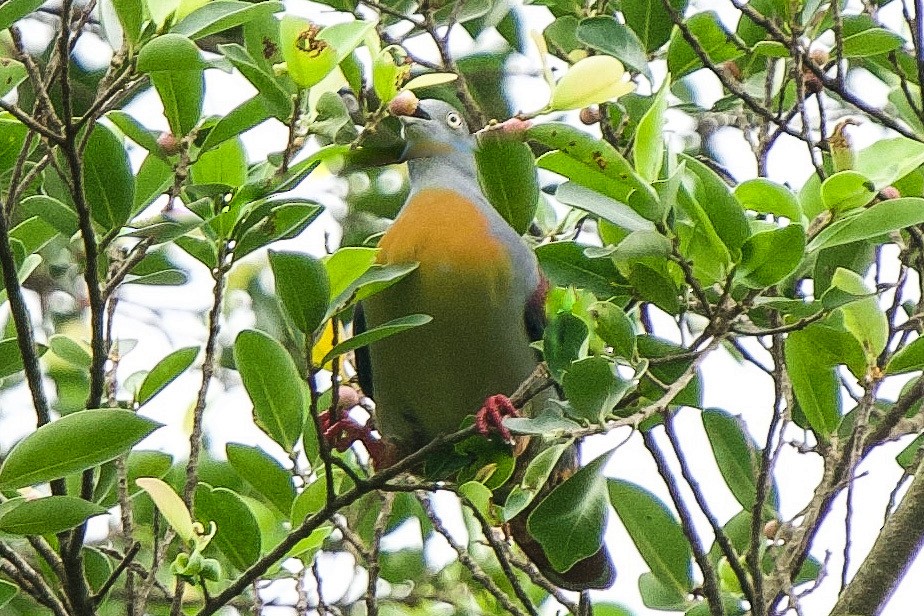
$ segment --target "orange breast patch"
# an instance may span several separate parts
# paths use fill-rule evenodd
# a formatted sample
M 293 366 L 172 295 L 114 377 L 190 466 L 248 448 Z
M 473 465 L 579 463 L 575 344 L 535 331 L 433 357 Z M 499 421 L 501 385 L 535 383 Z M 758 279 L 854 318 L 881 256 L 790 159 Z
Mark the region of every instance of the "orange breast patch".
M 404 207 L 400 215 L 380 240 L 378 262 L 383 263 L 398 263 L 419 262 L 422 276 L 453 274 L 480 273 L 491 278 L 511 276 L 511 261 L 504 246 L 491 232 L 489 223 L 478 207 L 460 194 L 451 190 L 429 189 L 416 194 Z

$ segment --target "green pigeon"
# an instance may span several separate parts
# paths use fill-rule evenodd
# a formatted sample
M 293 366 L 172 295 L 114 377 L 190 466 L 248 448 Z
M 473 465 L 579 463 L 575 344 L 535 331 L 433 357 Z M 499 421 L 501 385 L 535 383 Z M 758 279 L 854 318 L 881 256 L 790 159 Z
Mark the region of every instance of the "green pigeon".
M 515 412 L 508 398 L 531 374 L 540 360 L 530 342 L 541 339 L 545 322 L 544 303 L 548 286 L 532 250 L 488 201 L 479 186 L 474 155 L 475 142 L 462 115 L 446 102 L 428 99 L 419 101 L 409 93 L 390 104 L 390 110 L 403 124 L 407 145 L 406 154 L 411 192 L 399 215 L 379 241 L 379 264 L 419 264 L 416 270 L 393 286 L 364 300 L 354 319 L 354 335 L 400 317 L 421 313 L 433 317 L 429 323 L 376 342 L 356 353 L 357 372 L 363 392 L 375 401 L 375 424 L 382 438 L 380 443 L 361 438 L 373 457 L 393 462 L 419 449 L 438 436 L 458 430 L 466 417 L 476 413 L 476 423 L 484 433 L 492 427 L 509 440 L 510 436 L 501 419 Z M 567 590 L 611 587 L 616 574 L 606 547 L 563 572 L 554 570 L 540 545 L 527 531 L 527 517 L 549 488 L 509 523 L 513 539 L 550 581 Z M 577 469 L 576 448 L 561 459 L 550 484 L 560 483 Z M 520 474 L 541 445 L 539 438 L 516 461 Z M 542 408 L 550 393 L 532 399 L 522 411 L 527 415 Z M 341 423 L 327 432 L 337 433 L 345 427 Z

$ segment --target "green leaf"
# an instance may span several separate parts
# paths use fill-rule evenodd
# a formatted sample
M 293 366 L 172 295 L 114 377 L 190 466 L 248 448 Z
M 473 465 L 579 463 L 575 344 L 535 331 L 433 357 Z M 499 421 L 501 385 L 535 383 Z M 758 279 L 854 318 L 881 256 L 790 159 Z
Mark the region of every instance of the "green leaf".
M 194 184 L 218 184 L 233 187 L 242 186 L 247 180 L 247 162 L 243 144 L 240 138 L 233 138 L 223 141 L 220 145 L 210 150 L 201 152 L 198 158 L 190 168 L 190 176 Z
M 123 145 L 110 129 L 101 124 L 96 124 L 89 138 L 84 154 L 83 176 L 85 197 L 90 206 L 91 214 L 94 220 L 107 230 L 118 229 L 127 221 L 132 211 L 135 186 L 127 154 Z
M 133 46 L 139 42 L 144 17 L 143 10 L 142 0 L 112 0 L 112 4 L 122 27 L 123 33 L 128 42 Z
M 180 34 L 168 33 L 154 38 L 141 49 L 138 56 L 137 69 L 143 73 L 148 73 L 163 104 L 164 112 L 173 133 L 177 138 L 187 135 L 199 121 L 204 95 L 204 79 L 203 70 L 207 66 L 200 56 L 199 50 L 193 42 Z
M 212 542 L 228 559 L 232 566 L 243 572 L 258 560 L 261 552 L 261 536 L 259 527 L 251 510 L 238 494 L 227 488 L 222 487 L 214 488 L 204 483 L 198 483 L 195 494 L 195 510 L 197 518 L 207 529 L 210 521 L 215 523 L 217 530 Z
M 376 259 L 377 249 L 373 248 L 345 246 L 341 248 L 323 260 L 330 283 L 330 299 L 338 298 L 343 292 L 360 278 L 374 264 Z
M 135 480 L 136 485 L 148 494 L 160 512 L 182 540 L 189 543 L 195 540 L 196 533 L 189 510 L 181 499 L 170 485 L 160 479 L 149 477 L 142 477 Z
M 227 443 L 226 450 L 228 461 L 237 473 L 282 514 L 288 516 L 296 496 L 291 474 L 276 460 L 260 448 L 234 443 Z
M 523 141 L 499 131 L 484 131 L 478 134 L 475 152 L 479 183 L 485 196 L 506 221 L 521 235 L 525 233 L 533 219 L 539 202 L 539 185 L 534 156 L 531 149 Z
M 69 238 L 78 231 L 78 219 L 75 211 L 69 206 L 57 199 L 44 195 L 32 195 L 22 200 L 17 209 L 25 216 L 38 216 L 54 228 L 65 237 Z
M 571 241 L 560 241 L 541 245 L 536 248 L 535 252 L 543 271 L 552 283 L 558 286 L 575 286 L 592 292 L 600 298 L 610 298 L 624 290 L 626 283 L 610 259 L 592 259 L 585 256 L 582 245 Z
M 636 547 L 653 574 L 666 590 L 681 600 L 685 599 L 694 586 L 691 570 L 692 553 L 688 542 L 680 526 L 669 509 L 654 495 L 640 486 L 623 480 L 608 479 L 610 501 Z
M 88 518 L 107 513 L 106 509 L 94 503 L 72 496 L 49 496 L 33 500 L 26 500 L 0 517 L 0 532 L 16 535 L 48 535 L 57 533 L 82 525 Z
M 865 296 L 861 299 L 849 303 L 837 309 L 843 316 L 844 327 L 860 341 L 866 355 L 869 366 L 875 366 L 878 358 L 887 345 L 889 336 L 889 327 L 888 318 L 880 307 L 877 296 L 866 287 L 862 276 L 848 269 L 838 268 L 832 278 L 832 286 L 854 296 Z
M 628 277 L 629 282 L 643 301 L 650 302 L 670 314 L 678 314 L 681 307 L 679 297 L 680 292 L 674 280 L 668 272 L 663 262 L 651 264 L 644 262 L 638 262 L 633 264 Z
M 547 153 L 537 163 L 541 167 L 560 173 L 573 180 L 612 198 L 626 203 L 648 220 L 657 221 L 663 217 L 664 211 L 653 188 L 638 175 L 626 159 L 610 144 L 568 124 L 557 122 L 548 122 L 532 126 L 527 131 L 527 137 L 559 152 L 561 156 L 549 158 Z M 610 181 L 591 180 L 587 183 L 587 178 L 599 178 L 600 174 Z M 549 160 L 554 161 L 556 168 L 547 166 Z
M 570 313 L 561 313 L 552 318 L 544 331 L 543 348 L 544 357 L 551 374 L 556 380 L 561 381 L 564 373 L 582 354 L 586 353 L 587 346 L 588 328 L 584 321 Z
M 334 358 L 361 347 L 367 346 L 379 340 L 426 324 L 433 320 L 431 316 L 422 314 L 414 314 L 394 319 L 384 324 L 365 331 L 338 344 L 327 353 L 320 365 L 325 365 Z
M 45 0 L 10 0 L 0 5 L 0 31 L 7 29 L 17 21 L 33 12 L 43 4 Z
M 870 28 L 857 33 L 843 37 L 842 57 L 847 58 L 859 58 L 880 55 L 901 48 L 904 44 L 904 39 L 893 31 L 883 28 Z
M 303 253 L 269 251 L 269 260 L 275 279 L 276 293 L 296 327 L 307 336 L 311 337 L 324 321 L 329 307 L 330 285 L 325 267 L 321 261 Z
M 664 133 L 665 113 L 667 109 L 667 101 L 666 97 L 670 84 L 669 76 L 662 84 L 651 105 L 639 121 L 635 136 L 634 153 L 635 166 L 640 176 L 649 182 L 657 180 L 659 176 L 664 157 Z
M 685 188 L 704 210 L 720 239 L 733 255 L 739 251 L 750 234 L 750 230 L 742 206 L 731 192 L 727 184 L 713 171 L 700 161 L 682 154 L 681 158 L 685 162 L 687 170 L 683 180 Z
M 885 369 L 885 373 L 890 375 L 907 373 L 924 369 L 924 337 L 919 337 L 898 350 L 890 359 Z
M 800 205 L 796 196 L 786 187 L 763 178 L 755 178 L 743 182 L 734 189 L 734 195 L 745 209 L 754 211 L 760 214 L 770 214 L 787 218 L 792 222 L 799 223 L 803 217 Z
M 845 170 L 829 176 L 821 185 L 821 196 L 824 207 L 835 213 L 857 208 L 867 205 L 876 195 L 875 185 L 861 173 L 851 170 Z
M 591 213 L 629 232 L 638 231 L 654 231 L 655 227 L 653 223 L 639 214 L 630 206 L 576 182 L 565 182 L 556 189 L 555 197 L 562 203 Z
M 916 438 L 896 456 L 896 462 L 904 469 L 911 472 L 914 472 L 913 464 L 917 458 L 919 452 L 924 445 L 924 434 L 921 434 Z
M 614 451 L 610 451 L 600 456 L 578 471 L 568 479 L 554 488 L 550 494 L 542 500 L 530 514 L 527 521 L 528 532 L 540 543 L 554 570 L 565 573 L 577 562 L 598 552 L 603 544 L 603 532 L 607 516 L 606 493 L 606 480 L 602 471 Z
M 602 422 L 605 416 L 609 414 L 621 399 L 631 384 L 619 376 L 614 363 L 603 357 L 596 356 L 574 361 L 566 370 L 562 379 L 562 387 L 566 397 L 577 417 L 592 422 Z
M 417 262 L 412 264 L 380 265 L 376 264 L 370 267 L 361 275 L 347 286 L 331 303 L 330 314 L 335 314 L 352 305 L 393 285 L 418 268 Z
M 544 449 L 530 461 L 520 484 L 513 487 L 504 504 L 503 513 L 503 521 L 509 521 L 522 511 L 533 501 L 547 481 L 562 455 L 572 443 L 561 443 Z
M 55 334 L 49 338 L 49 345 L 53 353 L 62 359 L 79 368 L 86 369 L 90 367 L 92 362 L 91 356 L 86 347 L 78 343 L 66 336 L 59 334 Z
M 219 119 L 209 132 L 202 146 L 202 151 L 207 151 L 228 140 L 234 138 L 267 120 L 274 116 L 272 100 L 261 93 L 242 103 Z
M 284 10 L 283 2 L 265 1 L 254 4 L 249 2 L 226 0 L 214 0 L 198 8 L 185 17 L 170 30 L 173 32 L 184 35 L 193 40 L 201 38 L 239 26 L 259 17 L 271 15 Z
M 259 92 L 261 96 L 257 97 L 267 104 L 269 110 L 281 121 L 286 121 L 292 112 L 292 105 L 291 95 L 280 84 L 277 78 L 262 69 L 257 60 L 252 57 L 244 47 L 236 44 L 224 44 L 217 46 L 221 52 Z M 248 122 L 253 126 L 257 123 Z M 207 139 L 206 144 L 211 140 Z
M 632 29 L 620 23 L 613 17 L 604 15 L 582 19 L 575 30 L 575 36 L 580 43 L 621 60 L 625 65 L 646 76 L 649 81 L 653 81 L 648 62 L 647 54 L 641 42 Z
M 704 11 L 693 14 L 685 20 L 688 28 L 710 60 L 715 66 L 736 58 L 744 54 L 733 42 L 733 36 L 725 30 L 719 17 L 714 11 Z M 702 67 L 702 61 L 684 37 L 680 30 L 675 28 L 671 36 L 667 56 L 668 71 L 676 80 Z
M 736 274 L 741 282 L 751 288 L 762 289 L 774 285 L 796 270 L 804 256 L 806 239 L 804 230 L 797 224 L 791 224 L 786 227 L 754 234 L 742 245 L 742 260 Z
M 679 612 L 687 609 L 695 604 L 691 601 L 687 600 L 685 595 L 679 595 L 673 587 L 663 583 L 651 572 L 646 572 L 640 575 L 638 582 L 640 595 L 645 606 L 654 610 Z
M 19 590 L 16 585 L 5 580 L 0 580 L 0 608 L 2 608 L 8 604 L 17 594 Z
M 0 97 L 3 97 L 15 88 L 27 78 L 27 72 L 24 65 L 20 62 L 7 58 L 0 58 Z
M 169 354 L 157 363 L 147 375 L 141 385 L 136 398 L 139 405 L 143 405 L 159 393 L 190 367 L 197 356 L 199 351 L 199 347 L 193 346 L 179 349 Z
M 589 308 L 589 313 L 594 323 L 594 333 L 602 339 L 607 345 L 612 347 L 614 352 L 617 356 L 629 359 L 634 357 L 636 349 L 636 343 L 634 326 L 624 311 L 618 306 L 610 302 L 596 302 Z
M 836 430 L 840 417 L 840 388 L 835 369 L 830 366 L 820 365 L 817 361 L 817 350 L 810 337 L 798 330 L 789 334 L 785 343 L 785 362 L 796 399 L 810 426 L 820 438 L 825 439 Z
M 320 215 L 323 210 L 321 206 L 311 201 L 288 198 L 284 202 L 270 201 L 262 204 L 259 216 L 255 216 L 258 220 L 251 224 L 250 217 L 242 223 L 241 227 L 248 227 L 234 248 L 234 257 L 236 261 L 256 250 L 273 242 L 284 239 L 291 239 L 297 236 Z
M 119 409 L 94 409 L 71 413 L 40 427 L 15 445 L 9 453 L 0 469 L 0 489 L 15 489 L 46 482 L 91 468 L 118 457 L 162 425 L 132 412 Z
M 280 41 L 289 76 L 301 88 L 309 88 L 320 82 L 336 67 L 338 62 L 336 50 L 327 42 L 318 37 L 320 30 L 307 20 L 286 14 L 280 22 Z
M 636 337 L 639 357 L 651 359 L 656 358 L 660 360 L 656 365 L 650 365 L 649 370 L 657 382 L 646 377 L 640 381 L 638 390 L 641 395 L 651 400 L 655 400 L 661 397 L 667 390 L 661 385 L 668 385 L 678 380 L 690 367 L 692 360 L 684 357 L 689 351 L 684 347 L 652 335 L 644 334 Z M 698 370 L 692 380 L 672 401 L 671 406 L 683 405 L 697 407 L 702 407 L 702 378 Z M 667 359 L 677 355 L 682 356 L 675 359 Z
M 237 336 L 234 346 L 234 359 L 244 385 L 252 402 L 255 421 L 259 427 L 288 452 L 292 451 L 301 431 L 304 414 L 304 398 L 301 379 L 292 359 L 281 344 L 264 333 L 254 330 L 244 330 Z
M 924 199 L 916 197 L 909 197 L 880 202 L 856 214 L 834 222 L 817 234 L 807 246 L 809 252 L 863 240 L 871 239 L 899 229 L 924 223 Z
M 13 375 L 20 371 L 24 368 L 23 362 L 17 338 L 9 338 L 0 341 L 0 379 Z M 49 347 L 36 344 L 35 350 L 38 357 L 42 357 Z
M 709 409 L 702 412 L 702 421 L 720 472 L 729 489 L 741 505 L 748 511 L 752 510 L 756 500 L 757 458 L 759 451 L 745 431 L 742 420 L 718 409 Z
M 614 100 L 633 91 L 636 85 L 627 78 L 622 62 L 611 56 L 596 55 L 583 58 L 569 68 L 554 86 L 551 100 L 548 107 L 550 111 L 561 111 L 581 108 Z
M 626 23 L 637 34 L 648 53 L 655 52 L 669 40 L 673 26 L 670 15 L 664 6 L 662 0 L 636 0 L 638 1 L 627 2 L 621 7 Z M 670 3 L 679 14 L 683 15 L 687 5 L 687 0 L 670 0 Z

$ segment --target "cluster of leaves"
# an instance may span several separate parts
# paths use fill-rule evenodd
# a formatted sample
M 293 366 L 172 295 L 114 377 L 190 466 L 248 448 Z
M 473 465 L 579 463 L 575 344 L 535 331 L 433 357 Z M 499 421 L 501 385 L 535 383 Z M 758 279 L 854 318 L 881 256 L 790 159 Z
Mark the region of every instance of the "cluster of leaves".
M 513 571 L 519 557 L 485 530 L 532 507 L 527 526 L 555 568 L 563 571 L 600 549 L 610 509 L 616 513 L 649 568 L 637 581 L 643 603 L 652 609 L 699 614 L 773 614 L 798 584 L 821 583 L 821 564 L 809 555 L 816 528 L 865 455 L 888 439 L 918 435 L 897 458 L 910 476 L 921 464 L 920 375 L 893 402 L 878 393 L 881 385 L 924 369 L 920 301 L 909 300 L 905 286 L 924 271 L 924 151 L 918 69 L 901 36 L 878 23 L 874 7 L 846 16 L 837 4 L 751 1 L 733 34 L 710 11 L 685 15 L 687 3 L 656 0 L 589 7 L 569 0 L 542 1 L 555 20 L 531 42 L 521 34 L 519 9 L 486 0 L 420 4 L 331 0 L 340 20 L 326 28 L 286 14 L 281 2 L 114 0 L 100 4 L 101 35 L 117 50 L 108 69 L 81 94 L 69 50 L 91 15 L 65 1 L 60 28 L 41 63 L 24 53 L 15 24 L 40 7 L 38 0 L 12 0 L 0 6 L 0 30 L 12 32 L 9 58 L 0 58 L 0 95 L 18 94 L 0 117 L 0 263 L 11 316 L 0 344 L 0 396 L 29 388 L 39 425 L 5 454 L 0 471 L 1 604 L 25 614 L 39 604 L 57 614 L 180 612 L 188 601 L 204 616 L 231 604 L 260 603 L 254 584 L 296 577 L 300 609 L 325 602 L 304 590 L 321 553 L 351 553 L 371 580 L 364 596 L 346 593 L 335 607 L 415 614 L 450 606 L 459 611 L 532 613 L 547 600 L 578 608 L 531 571 Z M 288 195 L 319 166 L 378 179 L 403 146 L 386 104 L 407 88 L 438 98 L 458 95 L 473 124 L 512 115 L 499 74 L 511 54 L 538 45 L 550 101 L 526 118 L 578 108 L 597 135 L 563 121 L 541 121 L 514 141 L 489 130 L 478 135 L 477 161 L 483 192 L 514 228 L 528 234 L 552 287 L 546 308 L 550 322 L 538 347 L 563 397 L 534 416 L 507 420 L 514 433 L 542 437 L 547 447 L 518 472 L 507 447 L 470 438 L 471 427 L 377 474 L 352 450 L 335 452 L 324 442 L 324 411 L 342 414 L 354 401 L 344 386 L 352 350 L 427 323 L 431 317 L 414 313 L 349 338 L 344 331 L 355 304 L 409 275 L 415 266 L 380 266 L 367 238 L 402 200 L 403 190 L 351 190 L 344 245 L 322 259 L 267 247 L 300 235 L 323 211 L 316 201 Z M 117 366 L 134 344 L 111 335 L 123 285 L 185 285 L 188 267 L 202 266 L 215 283 L 203 344 L 176 349 L 141 372 L 123 378 Z M 669 106 L 700 119 L 727 112 L 744 116 L 761 177 L 731 184 L 713 160 L 668 148 L 663 137 Z M 773 380 L 779 398 L 766 404 L 771 430 L 760 443 L 732 412 L 704 407 L 703 359 L 719 348 L 759 367 Z M 551 490 L 543 488 L 559 459 L 577 439 L 632 425 L 657 463 L 671 505 L 648 487 L 602 474 L 613 448 Z M 203 412 L 213 378 L 243 384 L 257 426 L 286 456 L 232 442 L 216 455 L 204 448 Z M 799 526 L 782 519 L 773 466 L 789 423 L 806 430 L 806 449 L 823 457 L 826 473 Z M 137 445 L 161 425 L 145 417 L 153 399 L 196 364 L 201 370 L 187 461 Z M 672 423 L 680 407 L 698 413 L 724 482 L 741 509 L 720 522 L 690 473 Z M 841 125 L 829 132 L 822 114 L 813 137 L 808 96 L 852 106 L 897 133 L 855 153 Z M 470 531 L 468 545 L 457 544 L 423 494 L 436 485 L 398 475 L 425 462 L 429 477 L 451 477 Z M 815 172 L 798 192 L 764 177 L 767 154 L 783 133 L 804 141 Z M 202 115 L 207 70 L 235 70 L 257 93 L 220 118 Z M 256 324 L 221 349 L 225 292 L 234 283 L 251 295 Z M 495 29 L 510 45 L 503 53 L 453 58 L 448 33 L 458 24 L 474 36 Z M 852 68 L 865 68 L 891 87 L 895 115 L 873 107 L 843 85 Z M 264 161 L 249 163 L 241 134 L 267 121 L 288 127 L 286 143 Z M 157 93 L 170 132 L 154 131 L 121 107 L 146 85 Z M 86 523 L 120 507 L 122 528 L 103 543 L 86 542 Z M 381 539 L 410 519 L 419 523 L 422 545 L 386 551 Z M 691 84 L 705 72 L 717 76 L 726 95 L 709 108 L 700 107 Z M 425 567 L 425 545 L 447 539 L 460 557 L 436 572 Z M 243 257 L 266 252 L 276 291 L 269 295 Z M 440 50 L 440 67 L 412 55 L 406 41 L 427 36 Z M 714 542 L 707 550 L 690 523 L 694 510 L 708 517 Z M 804 42 L 835 35 L 833 60 L 810 54 Z M 30 319 L 23 289 L 42 299 L 42 319 Z M 680 463 L 678 475 L 660 449 L 665 437 Z M 557 81 L 547 65 L 555 58 L 570 65 Z M 666 62 L 669 77 L 655 83 L 651 65 Z M 688 503 L 677 487 L 686 481 L 697 497 Z M 133 147 L 145 154 L 139 166 L 128 162 Z M 601 603 L 594 613 L 622 613 Z M 633 92 L 646 79 L 652 93 Z

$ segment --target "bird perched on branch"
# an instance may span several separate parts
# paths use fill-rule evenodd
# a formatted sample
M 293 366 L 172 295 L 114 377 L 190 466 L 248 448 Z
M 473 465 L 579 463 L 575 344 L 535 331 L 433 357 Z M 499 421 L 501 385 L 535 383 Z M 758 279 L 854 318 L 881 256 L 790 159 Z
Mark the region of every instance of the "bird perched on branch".
M 529 343 L 542 337 L 545 320 L 544 305 L 547 286 L 533 251 L 490 204 L 479 187 L 474 154 L 474 140 L 460 112 L 439 100 L 417 100 L 409 91 L 391 103 L 390 110 L 403 123 L 407 144 L 406 153 L 411 189 L 407 202 L 379 243 L 378 261 L 383 264 L 418 263 L 417 269 L 396 284 L 365 300 L 354 321 L 354 334 L 410 314 L 420 313 L 432 316 L 430 323 L 376 342 L 356 354 L 361 388 L 376 402 L 375 423 L 382 436 L 381 444 L 362 439 L 373 455 L 393 462 L 424 446 L 438 436 L 458 430 L 463 419 L 477 411 L 476 424 L 485 432 L 491 429 L 510 439 L 501 419 L 516 412 L 508 398 L 540 362 Z M 606 547 L 563 572 L 554 571 L 539 543 L 528 534 L 526 522 L 531 506 L 510 521 L 510 531 L 517 543 L 553 583 L 571 590 L 609 587 L 615 575 Z M 576 451 L 563 455 L 550 483 L 563 480 L 577 469 Z M 541 409 L 542 398 L 528 402 L 525 414 Z M 524 469 L 529 456 L 521 456 L 517 466 Z M 333 426 L 334 434 L 344 426 Z

